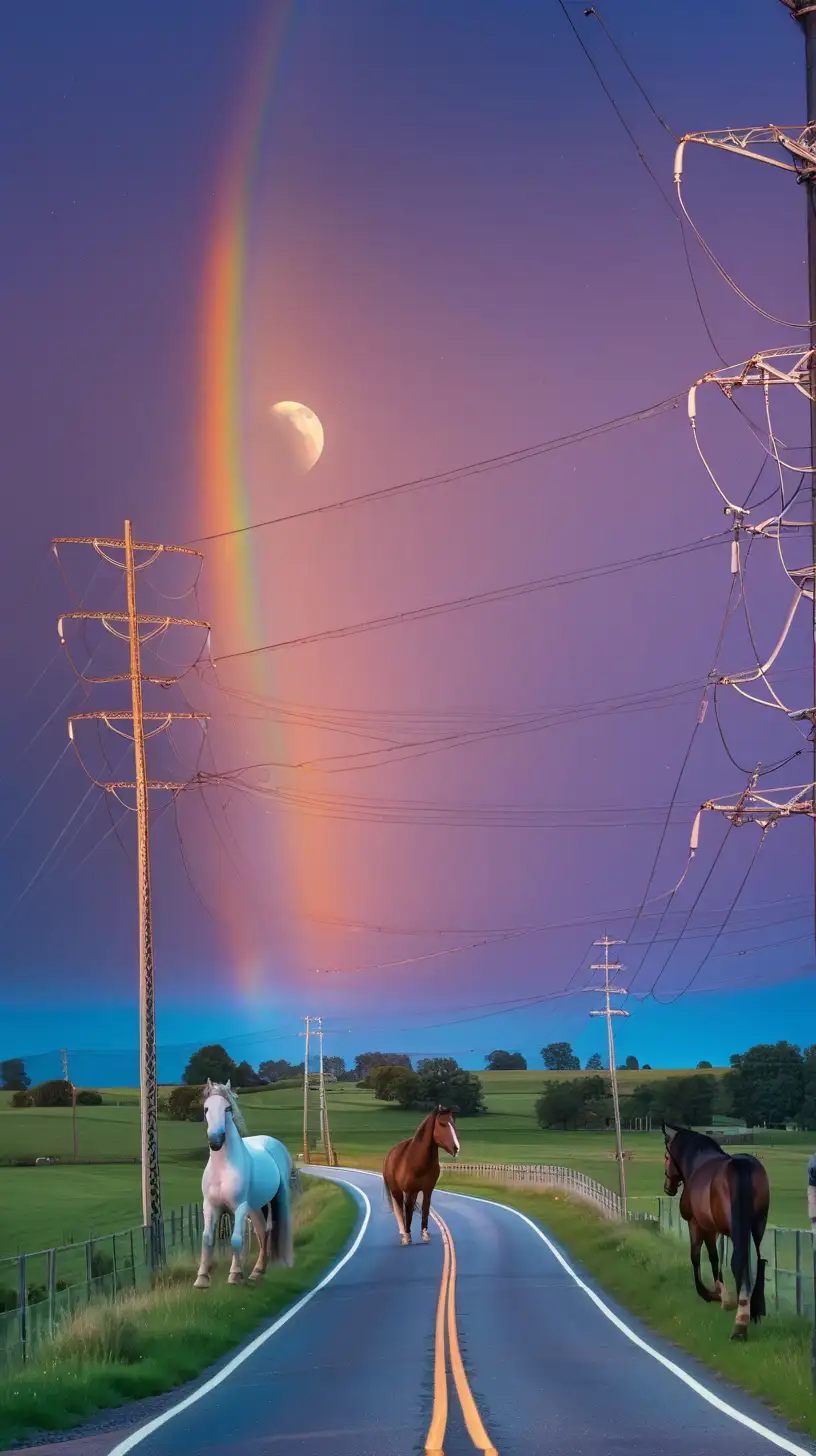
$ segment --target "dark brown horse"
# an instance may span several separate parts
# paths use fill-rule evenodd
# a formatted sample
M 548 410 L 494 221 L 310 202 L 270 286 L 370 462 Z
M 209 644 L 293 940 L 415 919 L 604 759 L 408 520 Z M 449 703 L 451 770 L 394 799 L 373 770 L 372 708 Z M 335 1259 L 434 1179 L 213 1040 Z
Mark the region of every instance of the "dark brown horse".
M 674 1197 L 681 1184 L 680 1213 L 688 1225 L 695 1287 L 701 1298 L 737 1311 L 731 1339 L 746 1340 L 749 1320 L 756 1322 L 766 1313 L 764 1294 L 765 1261 L 759 1255 L 768 1217 L 771 1190 L 765 1168 L 756 1157 L 746 1154 L 728 1155 L 712 1138 L 694 1131 L 662 1124 L 666 1147 L 664 1191 Z M 718 1254 L 718 1236 L 730 1237 L 732 1244 L 731 1268 L 735 1283 L 735 1300 L 728 1301 Z M 716 1284 L 713 1291 L 704 1284 L 700 1273 L 701 1247 L 705 1243 Z M 751 1241 L 756 1251 L 757 1268 L 754 1280 L 751 1273 Z
M 412 1138 L 403 1140 L 389 1151 L 383 1164 L 383 1181 L 395 1215 L 402 1245 L 411 1245 L 411 1224 L 418 1197 L 422 1192 L 421 1231 L 422 1241 L 426 1243 L 431 1240 L 428 1230 L 431 1196 L 439 1177 L 440 1169 L 438 1148 L 442 1147 L 454 1159 L 460 1150 L 453 1110 L 439 1106 L 422 1121 Z

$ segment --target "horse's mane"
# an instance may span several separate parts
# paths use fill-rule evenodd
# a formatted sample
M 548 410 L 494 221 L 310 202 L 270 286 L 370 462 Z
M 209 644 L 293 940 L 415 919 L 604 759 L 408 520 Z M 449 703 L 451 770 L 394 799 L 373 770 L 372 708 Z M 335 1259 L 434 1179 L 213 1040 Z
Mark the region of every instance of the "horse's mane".
M 212 1083 L 210 1095 L 217 1095 L 223 1097 L 227 1102 L 230 1108 L 235 1126 L 241 1136 L 247 1136 L 247 1130 L 242 1111 L 238 1103 L 237 1094 L 234 1090 L 221 1083 Z
M 679 1150 L 685 1148 L 692 1150 L 712 1149 L 726 1156 L 723 1148 L 710 1136 L 685 1127 L 674 1128 L 674 1136 L 669 1140 L 672 1142 L 677 1141 Z

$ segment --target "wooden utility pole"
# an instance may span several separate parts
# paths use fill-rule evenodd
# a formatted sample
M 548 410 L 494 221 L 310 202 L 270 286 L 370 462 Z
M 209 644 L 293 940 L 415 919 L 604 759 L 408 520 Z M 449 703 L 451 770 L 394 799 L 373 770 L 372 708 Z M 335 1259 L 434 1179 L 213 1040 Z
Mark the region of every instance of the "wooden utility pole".
M 320 1118 L 325 1157 L 327 1165 L 332 1166 L 334 1161 L 329 1122 L 325 1083 L 322 1018 L 317 1018 L 318 1026 L 319 1052 L 319 1080 Z
M 208 714 L 144 711 L 142 689 L 144 682 L 170 688 L 183 674 L 148 675 L 142 672 L 141 653 L 142 644 L 172 626 L 210 630 L 206 621 L 138 613 L 136 598 L 136 573 L 165 552 L 202 558 L 202 553 L 187 547 L 134 542 L 131 521 L 125 521 L 124 539 L 93 537 L 53 538 L 53 550 L 65 544 L 90 546 L 111 565 L 123 572 L 126 586 L 127 612 L 81 610 L 63 614 L 58 623 L 59 638 L 65 646 L 64 623 L 69 620 L 98 621 L 113 635 L 129 643 L 129 672 L 82 678 L 89 683 L 131 683 L 131 710 L 100 710 L 73 715 L 68 719 L 69 737 L 76 747 L 74 727 L 84 720 L 101 720 L 110 728 L 115 720 L 131 722 L 130 738 L 134 747 L 134 780 L 103 782 L 89 777 L 107 792 L 135 791 L 138 846 L 140 1058 L 140 1109 L 143 1224 L 151 1229 L 154 1261 L 162 1261 L 164 1248 L 158 1143 L 158 1111 L 149 834 L 149 791 L 162 790 L 177 794 L 189 786 L 189 782 L 153 781 L 147 777 L 144 724 L 147 720 L 158 724 L 150 736 L 168 728 L 176 720 L 206 721 Z M 111 550 L 124 552 L 122 561 L 108 555 Z M 151 629 L 142 637 L 141 626 Z
M 589 987 L 584 989 L 596 993 L 602 988 L 605 998 L 604 1010 L 592 1010 L 589 1015 L 604 1017 L 607 1021 L 609 1066 L 613 1100 L 620 1197 L 624 1219 L 627 1215 L 627 1200 L 619 1098 L 613 1027 L 613 1016 L 629 1016 L 627 1011 L 611 1006 L 611 995 L 627 995 L 627 990 L 610 985 L 610 973 L 622 970 L 621 964 L 609 961 L 610 946 L 624 944 L 623 940 L 613 940 L 605 936 L 594 944 L 604 949 L 604 962 L 591 965 L 590 970 L 604 972 L 604 988 Z
M 309 1064 L 311 1016 L 304 1016 L 305 1027 L 304 1085 L 303 1100 L 303 1161 L 308 1164 L 310 1160 L 309 1135 Z
M 76 1164 L 78 1160 L 77 1102 L 77 1090 L 70 1077 L 68 1051 L 63 1048 L 62 1055 L 63 1075 L 64 1081 L 69 1083 L 71 1087 L 72 1101 L 73 1159 Z

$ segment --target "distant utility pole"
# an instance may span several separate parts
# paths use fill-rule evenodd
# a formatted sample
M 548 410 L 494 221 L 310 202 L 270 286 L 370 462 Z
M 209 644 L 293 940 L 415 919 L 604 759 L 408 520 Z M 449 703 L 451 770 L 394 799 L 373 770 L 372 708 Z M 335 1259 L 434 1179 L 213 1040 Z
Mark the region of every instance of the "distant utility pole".
M 612 1006 L 610 998 L 614 995 L 628 995 L 625 989 L 610 985 L 610 973 L 623 970 L 621 963 L 609 961 L 609 951 L 612 946 L 626 944 L 621 940 L 614 940 L 605 936 L 593 944 L 604 949 L 604 962 L 591 965 L 590 970 L 604 972 L 604 988 L 590 987 L 584 988 L 596 994 L 602 988 L 605 998 L 605 1009 L 590 1011 L 589 1015 L 605 1017 L 607 1021 L 609 1066 L 613 1100 L 620 1196 L 624 1218 L 627 1214 L 627 1200 L 621 1126 L 613 1025 L 613 1017 L 618 1016 L 628 1017 L 629 1012 Z
M 176 794 L 188 787 L 188 783 L 148 780 L 145 751 L 145 721 L 158 723 L 149 736 L 153 737 L 181 719 L 205 722 L 209 714 L 143 711 L 142 690 L 144 682 L 170 688 L 183 674 L 145 675 L 141 669 L 141 647 L 171 626 L 209 630 L 209 622 L 136 612 L 136 575 L 162 554 L 171 553 L 201 558 L 202 553 L 188 547 L 134 542 L 131 522 L 126 520 L 123 539 L 93 537 L 53 538 L 53 550 L 64 544 L 91 546 L 104 561 L 123 572 L 127 590 L 127 612 L 80 610 L 63 614 L 58 625 L 60 640 L 65 645 L 63 625 L 66 620 L 97 621 L 115 637 L 130 644 L 129 672 L 90 677 L 79 674 L 88 683 L 131 683 L 131 709 L 127 711 L 102 710 L 72 715 L 69 719 L 69 737 L 75 743 L 74 724 L 86 720 L 100 720 L 112 729 L 114 721 L 130 721 L 133 731 L 113 730 L 133 742 L 135 770 L 133 781 L 101 782 L 91 777 L 102 788 L 117 795 L 123 790 L 135 790 L 138 840 L 138 878 L 140 978 L 140 1084 L 142 1195 L 143 1224 L 151 1228 L 154 1258 L 162 1259 L 163 1234 L 157 1124 L 158 1112 L 149 830 L 149 790 L 164 790 Z M 108 555 L 110 551 L 124 552 L 122 561 Z M 144 637 L 139 629 L 149 628 Z
M 309 1132 L 309 1080 L 310 1031 L 312 1019 L 308 1014 L 304 1017 L 305 1025 L 305 1033 L 301 1033 L 305 1038 L 304 1075 L 303 1102 L 303 1162 L 310 1163 Z
M 322 1018 L 317 1018 L 318 1024 L 319 1056 L 319 1079 L 320 1119 L 325 1156 L 327 1165 L 332 1166 L 334 1161 L 329 1124 L 325 1085 Z
M 78 1162 L 77 1107 L 77 1090 L 70 1078 L 68 1050 L 63 1048 L 62 1052 L 63 1080 L 71 1085 L 72 1099 L 73 1156 L 74 1162 Z

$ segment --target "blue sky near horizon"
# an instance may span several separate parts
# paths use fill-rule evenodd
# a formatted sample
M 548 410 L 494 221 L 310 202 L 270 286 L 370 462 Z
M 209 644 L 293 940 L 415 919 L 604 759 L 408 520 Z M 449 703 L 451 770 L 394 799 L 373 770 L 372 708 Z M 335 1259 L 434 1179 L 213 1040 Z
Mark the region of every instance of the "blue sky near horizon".
M 507 1011 L 506 1006 L 580 986 L 596 935 L 621 935 L 630 984 L 661 999 L 632 1000 L 619 1048 L 657 1066 L 720 1061 L 758 1040 L 810 1041 L 814 989 L 812 831 L 784 822 L 770 834 L 731 915 L 727 914 L 757 843 L 753 829 L 734 831 L 715 865 L 724 823 L 706 816 L 697 857 L 663 924 L 657 914 L 684 867 L 695 806 L 746 783 L 724 751 L 709 704 L 649 893 L 664 898 L 633 926 L 719 630 L 729 581 L 728 546 L 458 613 L 273 653 L 260 668 L 265 705 L 251 725 L 245 694 L 261 691 L 244 662 L 224 663 L 218 692 L 194 680 L 189 693 L 213 711 L 214 762 L 234 770 L 263 748 L 274 798 L 189 794 L 154 827 L 157 1038 L 177 1076 L 177 1049 L 214 1039 L 295 1060 L 302 1013 L 323 1013 L 343 1047 L 448 1052 L 476 1069 L 496 1045 L 535 1055 L 543 1041 L 570 1039 L 583 1059 L 604 1042 L 581 994 Z M 249 404 L 245 460 L 252 511 L 261 519 L 446 470 L 579 429 L 676 394 L 718 363 L 695 304 L 678 231 L 555 1 L 500 7 L 491 0 L 345 8 L 298 0 L 284 7 L 249 203 L 242 376 Z M 186 539 L 202 534 L 202 312 L 217 193 L 262 22 L 279 0 L 64 5 L 57 15 L 9 0 L 0 70 L 0 149 L 7 181 L 1 300 L 6 332 L 0 422 L 15 530 L 0 537 L 4 702 L 0 715 L 0 912 L 5 940 L 0 1056 L 137 1048 L 138 1020 L 133 825 L 123 814 L 118 842 L 65 740 L 65 716 L 84 707 L 54 628 L 73 598 L 48 549 L 51 535 L 119 531 L 127 513 L 148 539 Z M 677 410 L 573 448 L 387 502 L 292 523 L 252 537 L 259 614 L 242 639 L 219 637 L 218 546 L 207 547 L 200 606 L 213 619 L 215 656 L 673 546 L 723 529 L 722 507 L 694 450 L 682 400 Z M 777 0 L 741 0 L 739 28 L 728 10 L 689 0 L 682 19 L 648 0 L 598 7 L 658 110 L 678 132 L 804 116 L 802 37 Z M 806 314 L 803 189 L 751 163 L 687 148 L 685 194 L 693 215 L 740 285 L 780 319 Z M 398 732 L 429 738 L 442 715 L 527 714 L 541 707 L 554 715 L 546 729 L 363 768 L 329 761 Z M 804 337 L 752 312 L 732 293 L 688 236 L 694 274 L 714 341 L 730 361 Z M 278 397 L 311 402 L 327 430 L 323 460 L 300 482 L 276 477 L 251 410 Z M 669 197 L 674 150 L 598 26 L 570 2 L 573 20 Z M 797 784 L 810 774 L 809 749 L 788 722 L 723 696 L 726 741 L 742 767 L 798 755 L 774 782 Z M 762 457 L 758 445 L 700 392 L 700 434 L 735 493 L 745 495 Z M 755 632 L 770 651 L 789 600 L 777 563 L 757 545 L 748 572 Z M 809 704 L 809 636 L 803 616 L 782 656 L 793 707 Z M 573 707 L 677 684 L 692 685 L 643 711 L 597 715 Z M 806 442 L 808 417 L 781 405 L 779 432 L 794 451 Z M 750 667 L 750 645 L 736 620 L 724 648 L 724 667 Z M 66 563 L 72 586 L 85 591 L 92 568 L 78 556 Z M 242 916 L 254 947 L 250 975 L 234 937 Z M 91 586 L 92 605 L 108 605 L 103 574 Z M 165 574 L 156 601 L 177 590 Z

